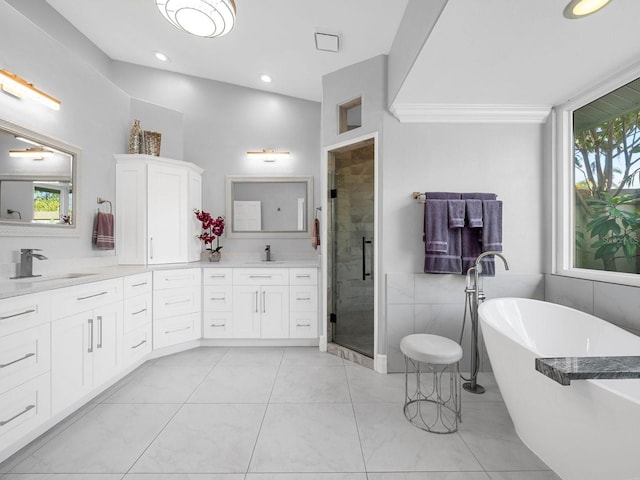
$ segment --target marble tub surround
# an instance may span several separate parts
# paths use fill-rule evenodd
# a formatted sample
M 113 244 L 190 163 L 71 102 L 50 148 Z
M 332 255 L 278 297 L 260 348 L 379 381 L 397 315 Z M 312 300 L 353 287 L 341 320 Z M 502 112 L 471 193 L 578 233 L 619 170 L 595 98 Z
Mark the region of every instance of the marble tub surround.
M 400 347 L 400 341 L 404 336 L 416 333 L 428 333 L 442 336 L 459 341 L 465 307 L 465 275 L 442 275 L 418 273 L 387 273 L 386 278 L 386 288 L 387 310 L 386 314 L 387 332 L 387 372 L 404 373 L 404 362 Z M 522 274 L 498 270 L 496 277 L 482 278 L 486 299 L 509 296 L 544 300 L 544 274 Z M 472 331 L 468 313 L 462 345 L 464 353 L 460 368 L 464 371 L 470 371 L 470 348 L 469 339 Z M 490 371 L 491 367 L 480 335 L 479 346 L 481 371 Z
M 623 379 L 640 378 L 640 356 L 606 356 L 604 357 L 567 357 L 545 358 L 536 358 L 535 363 L 536 370 L 562 385 L 570 385 L 572 380 L 603 379 Z
M 309 347 L 237 348 L 202 347 L 147 362 L 90 405 L 0 465 L 1 480 L 71 479 L 269 480 L 560 480 L 518 440 L 501 398 L 488 396 L 482 403 L 464 391 L 462 399 L 465 416 L 458 432 L 445 438 L 420 431 L 406 422 L 402 412 L 404 375 L 383 375 Z M 182 399 L 167 404 L 164 395 L 154 395 L 165 391 L 161 370 L 171 374 L 178 368 L 191 369 L 193 378 L 202 376 L 204 366 L 208 372 L 200 384 L 183 385 Z M 223 396 L 218 385 L 251 385 L 258 375 L 263 377 L 256 392 L 250 388 L 229 389 Z

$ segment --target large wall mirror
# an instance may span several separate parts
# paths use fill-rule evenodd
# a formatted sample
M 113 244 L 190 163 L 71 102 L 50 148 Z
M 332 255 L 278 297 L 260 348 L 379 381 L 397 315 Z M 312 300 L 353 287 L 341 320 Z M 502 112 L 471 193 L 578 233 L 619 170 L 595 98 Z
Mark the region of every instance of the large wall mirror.
M 307 176 L 257 177 L 251 176 L 226 176 L 226 217 L 228 226 L 225 235 L 230 238 L 301 238 L 310 236 L 310 221 L 313 209 L 313 177 Z
M 72 236 L 77 234 L 77 173 L 79 149 L 73 146 L 0 119 L 0 232 L 4 235 L 35 235 Z

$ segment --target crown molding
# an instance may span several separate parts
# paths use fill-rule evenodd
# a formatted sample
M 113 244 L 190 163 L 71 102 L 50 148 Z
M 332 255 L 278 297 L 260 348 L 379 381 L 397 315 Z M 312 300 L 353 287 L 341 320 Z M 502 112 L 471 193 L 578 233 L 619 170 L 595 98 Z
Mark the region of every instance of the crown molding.
M 400 104 L 391 105 L 390 112 L 402 123 L 544 123 L 551 112 L 551 106 L 529 105 L 451 104 Z

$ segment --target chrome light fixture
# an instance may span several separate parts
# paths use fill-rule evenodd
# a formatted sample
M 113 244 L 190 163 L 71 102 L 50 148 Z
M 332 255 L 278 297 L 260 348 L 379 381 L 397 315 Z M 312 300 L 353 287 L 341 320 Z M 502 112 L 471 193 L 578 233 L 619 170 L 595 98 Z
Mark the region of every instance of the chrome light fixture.
M 584 17 L 598 11 L 608 4 L 611 0 L 571 0 L 569 4 L 565 8 L 563 14 L 566 18 L 572 19 L 576 19 Z
M 31 98 L 54 110 L 60 110 L 61 101 L 38 89 L 32 84 L 15 74 L 4 69 L 0 69 L 0 87 L 4 91 L 18 98 Z
M 156 0 L 157 7 L 166 20 L 178 28 L 196 36 L 209 38 L 222 36 L 230 32 L 234 26 L 236 15 L 236 8 L 234 0 Z
M 281 159 L 287 159 L 291 156 L 289 152 L 278 152 L 271 149 L 265 149 L 261 151 L 251 151 L 247 152 L 247 157 L 261 160 L 265 162 L 274 162 Z

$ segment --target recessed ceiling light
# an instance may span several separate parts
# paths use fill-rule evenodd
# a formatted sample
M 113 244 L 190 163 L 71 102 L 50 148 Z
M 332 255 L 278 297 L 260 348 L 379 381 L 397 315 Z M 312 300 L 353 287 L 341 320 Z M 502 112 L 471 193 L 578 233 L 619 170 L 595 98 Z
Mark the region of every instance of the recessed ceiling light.
M 267 74 L 261 74 L 260 78 L 263 82 L 267 83 L 271 83 L 272 81 L 272 77 Z
M 566 18 L 573 19 L 581 18 L 596 12 L 608 4 L 611 0 L 571 0 L 569 4 L 565 8 L 563 13 Z
M 167 62 L 169 59 L 164 53 L 160 52 L 155 52 L 155 57 L 159 60 L 163 62 Z

